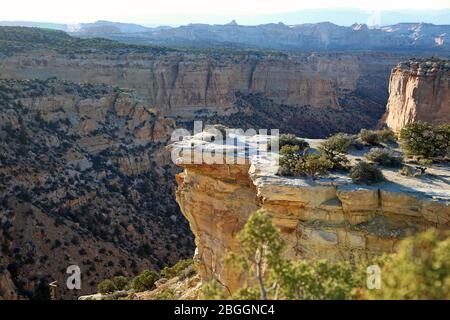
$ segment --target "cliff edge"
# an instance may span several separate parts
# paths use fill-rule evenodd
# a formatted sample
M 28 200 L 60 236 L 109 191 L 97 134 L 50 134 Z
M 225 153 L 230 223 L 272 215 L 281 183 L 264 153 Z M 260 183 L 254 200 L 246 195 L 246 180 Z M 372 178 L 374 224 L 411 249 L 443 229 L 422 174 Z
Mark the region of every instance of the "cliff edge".
M 450 168 L 445 166 L 434 166 L 428 169 L 433 178 L 401 176 L 396 169 L 382 169 L 387 182 L 370 186 L 356 185 L 343 173 L 331 173 L 315 180 L 305 178 L 277 176 L 276 157 L 269 154 L 248 157 L 233 144 L 224 146 L 212 140 L 209 133 L 203 132 L 172 145 L 171 149 L 201 145 L 206 152 L 225 150 L 224 155 L 235 155 L 237 159 L 244 157 L 240 164 L 211 164 L 210 158 L 203 157 L 203 163 L 191 164 L 191 157 L 183 155 L 177 158 L 177 164 L 185 170 L 177 176 L 177 200 L 193 231 L 197 248 L 195 258 L 202 281 L 216 279 L 226 286 L 231 292 L 240 286 L 241 280 L 235 270 L 226 267 L 222 260 L 231 251 L 238 250 L 239 246 L 236 235 L 252 212 L 262 207 L 268 209 L 287 245 L 286 256 L 296 259 L 316 259 L 325 258 L 333 261 L 344 260 L 356 262 L 372 256 L 387 252 L 395 252 L 400 240 L 409 235 L 432 228 L 445 229 L 450 228 Z M 246 140 L 245 148 L 251 150 L 259 143 L 267 141 L 268 137 L 257 135 Z M 347 156 L 354 163 L 361 158 L 363 149 Z M 313 149 L 317 147 L 321 140 L 307 140 Z

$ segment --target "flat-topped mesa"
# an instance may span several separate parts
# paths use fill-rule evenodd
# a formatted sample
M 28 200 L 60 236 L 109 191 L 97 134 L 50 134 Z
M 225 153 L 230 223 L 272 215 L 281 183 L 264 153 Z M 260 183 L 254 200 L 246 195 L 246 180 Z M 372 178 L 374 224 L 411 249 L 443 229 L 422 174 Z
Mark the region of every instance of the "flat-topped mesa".
M 420 120 L 438 125 L 450 123 L 450 92 L 449 88 L 450 78 L 450 60 L 432 59 L 413 59 L 399 64 L 392 71 L 390 79 L 389 92 L 390 93 L 384 120 L 387 126 L 398 132 L 405 125 L 415 121 Z
M 433 167 L 428 170 L 439 179 L 414 178 L 401 176 L 396 170 L 389 169 L 382 170 L 388 182 L 370 186 L 355 185 L 344 173 L 333 173 L 315 180 L 297 177 L 293 178 L 277 176 L 276 158 L 268 154 L 247 157 L 248 161 L 243 164 L 230 164 L 194 163 L 180 157 L 175 162 L 185 170 L 177 176 L 177 200 L 193 231 L 197 248 L 195 257 L 202 280 L 217 279 L 231 291 L 239 287 L 242 280 L 235 270 L 226 266 L 222 260 L 231 251 L 237 251 L 240 247 L 236 237 L 251 213 L 262 207 L 268 209 L 287 246 L 285 255 L 294 259 L 305 259 L 323 258 L 335 261 L 340 260 L 358 261 L 367 257 L 396 250 L 399 240 L 408 235 L 431 228 L 448 229 L 450 225 L 450 167 Z M 229 152 L 235 148 L 235 144 L 222 147 L 217 141 L 209 142 L 204 140 L 205 132 L 194 136 L 187 137 L 171 146 L 172 150 L 176 147 L 188 147 L 200 143 L 208 150 L 225 148 Z M 259 139 L 266 141 L 268 136 L 253 136 L 247 146 L 252 148 Z M 320 140 L 307 140 L 314 151 Z M 349 159 L 354 163 L 360 154 L 349 154 Z

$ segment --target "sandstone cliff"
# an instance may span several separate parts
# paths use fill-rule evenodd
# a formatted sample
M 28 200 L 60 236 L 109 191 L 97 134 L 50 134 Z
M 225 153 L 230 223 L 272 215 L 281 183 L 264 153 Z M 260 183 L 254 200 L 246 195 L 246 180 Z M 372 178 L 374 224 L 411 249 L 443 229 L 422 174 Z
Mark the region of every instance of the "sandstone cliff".
M 352 92 L 365 87 L 376 91 L 378 95 L 383 95 L 390 69 L 401 58 L 385 54 L 373 54 L 366 56 L 359 54 L 307 54 L 294 56 L 276 55 L 259 56 L 245 53 L 211 55 L 202 53 L 172 53 L 161 55 L 139 53 L 120 55 L 114 55 L 93 53 L 66 55 L 48 51 L 37 53 L 29 52 L 16 54 L 0 59 L 0 76 L 4 78 L 16 78 L 20 79 L 57 77 L 61 79 L 78 82 L 102 83 L 136 90 L 151 105 L 172 115 L 183 117 L 193 117 L 195 111 L 205 110 L 221 114 L 233 112 L 234 93 L 241 92 L 260 93 L 276 102 L 288 105 L 339 108 L 339 99 L 347 92 Z M 374 82 L 367 82 L 370 75 Z M 372 98 L 376 100 L 375 94 Z
M 415 121 L 420 120 L 434 124 L 443 124 L 450 123 L 450 61 L 435 59 L 422 60 L 415 59 L 400 64 L 393 69 L 390 77 L 389 92 L 390 93 L 385 116 L 383 121 L 393 130 L 398 131 L 405 125 Z
M 78 83 L 104 83 L 109 85 L 132 89 L 150 105 L 180 119 L 192 119 L 202 112 L 211 115 L 229 115 L 236 112 L 236 93 L 258 94 L 278 104 L 289 106 L 306 106 L 335 110 L 347 105 L 356 109 L 365 107 L 375 113 L 373 121 L 377 121 L 384 111 L 387 95 L 387 86 L 390 69 L 406 56 L 379 52 L 351 52 L 289 53 L 237 50 L 192 51 L 128 45 L 103 39 L 80 39 L 71 37 L 64 33 L 49 33 L 39 29 L 11 28 L 6 30 L 0 29 L 0 78 L 26 79 L 35 78 L 45 79 L 52 77 Z
M 240 280 L 234 269 L 227 268 L 223 261 L 228 252 L 238 250 L 239 246 L 236 236 L 250 214 L 260 207 L 267 208 L 271 213 L 274 223 L 279 229 L 287 244 L 286 255 L 294 259 L 322 259 L 356 261 L 378 254 L 395 251 L 400 239 L 410 234 L 431 228 L 449 229 L 450 225 L 450 167 L 436 167 L 429 169 L 438 179 L 402 177 L 396 170 L 382 170 L 388 181 L 374 186 L 356 186 L 347 176 L 337 173 L 316 180 L 280 177 L 275 175 L 277 168 L 272 158 L 265 156 L 255 156 L 248 159 L 246 164 L 210 164 L 209 158 L 198 164 L 191 164 L 187 156 L 178 157 L 178 165 L 184 168 L 184 172 L 177 175 L 177 200 L 193 231 L 197 248 L 195 257 L 202 280 L 217 279 L 232 291 L 239 286 Z M 171 148 L 201 144 L 208 150 L 218 150 L 219 143 L 210 142 L 209 133 L 202 133 L 175 144 Z M 247 144 L 249 150 L 255 147 L 258 141 L 264 141 L 265 136 L 254 136 Z M 226 145 L 225 154 L 243 156 L 233 145 Z M 318 140 L 308 140 L 313 149 L 318 144 Z M 348 156 L 354 162 L 361 154 Z

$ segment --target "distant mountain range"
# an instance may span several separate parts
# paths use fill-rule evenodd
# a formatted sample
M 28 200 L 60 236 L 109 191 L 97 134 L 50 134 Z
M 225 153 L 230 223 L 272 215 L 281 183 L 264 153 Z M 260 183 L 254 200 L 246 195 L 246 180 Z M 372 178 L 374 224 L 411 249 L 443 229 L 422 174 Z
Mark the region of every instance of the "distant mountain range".
M 399 23 L 405 23 L 418 22 L 438 24 L 450 24 L 450 4 L 448 8 L 444 9 L 424 10 L 402 9 L 374 11 L 354 8 L 336 8 L 304 9 L 297 11 L 284 12 L 280 13 L 238 15 L 222 14 L 219 12 L 213 15 L 209 14 L 177 14 L 153 15 L 150 13 L 139 21 L 126 21 L 129 22 L 139 23 L 148 27 L 156 27 L 160 25 L 180 26 L 192 23 L 219 24 L 224 24 L 234 19 L 241 25 L 256 25 L 282 22 L 288 25 L 295 25 L 309 23 L 329 22 L 343 26 L 350 26 L 355 23 L 364 23 L 370 26 L 377 25 L 382 26 L 393 25 Z M 68 31 L 71 26 L 64 24 L 47 23 L 34 23 L 38 27 L 46 27 L 58 29 L 64 31 Z M 131 26 L 134 33 L 143 27 L 132 24 L 124 24 L 123 27 Z M 33 26 L 28 22 L 20 21 L 18 26 Z
M 445 54 L 450 48 L 450 25 L 436 25 L 428 23 L 402 23 L 374 28 L 370 28 L 367 24 L 354 24 L 350 26 L 340 26 L 329 22 L 288 25 L 281 23 L 274 23 L 251 26 L 240 25 L 234 20 L 225 25 L 191 24 L 177 27 L 161 26 L 152 28 L 134 24 L 100 21 L 75 25 L 68 25 L 45 23 L 19 22 L 0 22 L 0 25 L 36 27 L 62 30 L 74 36 L 84 38 L 94 38 L 99 37 L 119 41 L 130 44 L 147 45 L 157 45 L 177 47 L 218 48 L 222 47 L 272 49 L 280 50 L 323 51 L 369 50 L 432 53 L 436 52 Z

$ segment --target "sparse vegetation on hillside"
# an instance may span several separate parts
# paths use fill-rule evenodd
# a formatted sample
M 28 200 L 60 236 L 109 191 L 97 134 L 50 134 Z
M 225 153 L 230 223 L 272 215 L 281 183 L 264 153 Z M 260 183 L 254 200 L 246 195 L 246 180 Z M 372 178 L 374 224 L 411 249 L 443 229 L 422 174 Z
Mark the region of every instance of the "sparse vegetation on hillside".
M 134 278 L 131 282 L 131 288 L 136 292 L 140 292 L 148 290 L 150 290 L 154 287 L 154 283 L 160 278 L 160 275 L 156 272 L 152 270 L 146 270 Z
M 191 259 L 186 259 L 178 261 L 174 266 L 170 267 L 164 267 L 162 271 L 161 272 L 161 277 L 167 278 L 169 279 L 175 277 L 179 276 L 178 277 L 182 276 L 184 271 L 189 267 L 193 265 L 193 260 Z
M 204 115 L 200 113 L 196 115 L 196 119 L 203 121 L 205 125 L 210 124 L 223 123 L 230 127 L 239 128 L 246 130 L 252 128 L 279 128 L 282 120 L 282 128 L 286 131 L 301 137 L 314 138 L 322 138 L 340 132 L 345 132 L 356 134 L 363 128 L 374 126 L 385 110 L 385 105 L 373 101 L 367 106 L 367 97 L 359 96 L 358 92 L 349 93 L 342 100 L 343 109 L 329 108 L 318 108 L 310 106 L 292 106 L 275 102 L 260 93 L 236 92 L 234 105 L 238 111 L 234 114 L 221 116 L 206 114 Z M 188 120 L 182 124 L 186 127 L 192 125 Z
M 131 289 L 131 292 L 140 292 L 154 290 L 156 281 L 161 280 L 167 281 L 168 280 L 177 277 L 181 282 L 185 279 L 193 277 L 196 273 L 192 259 L 182 259 L 174 265 L 169 267 L 167 266 L 162 269 L 160 273 L 152 270 L 145 270 L 131 280 L 124 276 L 116 276 L 111 279 L 106 279 L 100 282 L 97 286 L 97 292 L 104 294 L 110 294 L 119 291 Z M 155 297 L 155 299 L 164 300 L 176 299 L 176 295 L 170 288 L 166 291 L 162 292 Z
M 97 291 L 103 294 L 113 293 L 114 292 L 118 290 L 118 289 L 112 280 L 106 279 L 108 280 L 104 280 L 98 284 L 97 289 Z
M 113 276 L 120 274 L 129 277 L 146 268 L 159 270 L 169 263 L 193 256 L 193 239 L 187 223 L 183 218 L 175 201 L 173 177 L 176 171 L 174 165 L 159 165 L 153 155 L 165 147 L 162 143 L 152 140 L 151 134 L 143 140 L 136 138 L 135 130 L 153 130 L 157 120 L 155 114 L 141 105 L 131 92 L 104 85 L 75 84 L 54 79 L 42 80 L 0 80 L 0 201 L 2 218 L 0 224 L 0 263 L 8 268 L 20 294 L 31 299 L 38 282 L 60 272 L 60 266 L 68 264 L 68 254 L 74 259 L 83 263 L 83 274 L 86 278 L 82 293 L 69 290 L 64 291 L 59 298 L 69 298 L 95 290 L 98 282 L 103 278 L 114 280 Z M 145 117 L 137 119 L 134 109 L 127 109 L 131 104 Z M 26 246 L 36 248 L 24 254 L 16 254 Z
M 86 39 L 73 37 L 62 31 L 49 29 L 22 27 L 6 27 L 0 26 L 0 53 L 9 54 L 16 52 L 21 52 L 32 49 L 53 49 L 61 53 L 73 54 L 83 52 L 92 52 L 96 51 L 105 52 L 119 52 L 123 53 L 130 52 L 148 52 L 161 54 L 177 50 L 163 47 L 144 45 L 132 45 L 102 38 L 92 38 Z

